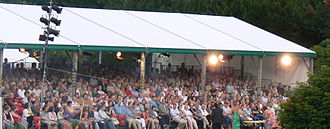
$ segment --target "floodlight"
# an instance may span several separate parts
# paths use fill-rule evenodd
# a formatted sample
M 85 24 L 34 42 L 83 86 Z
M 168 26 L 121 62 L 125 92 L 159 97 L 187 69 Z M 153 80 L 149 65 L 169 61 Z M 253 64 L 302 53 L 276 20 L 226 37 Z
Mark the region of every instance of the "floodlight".
M 223 54 L 220 54 L 219 56 L 219 60 L 223 60 L 224 58 Z
M 19 50 L 21 53 L 25 53 L 25 48 L 19 48 Z
M 119 57 L 122 55 L 121 52 L 117 52 L 116 56 Z
M 58 13 L 59 14 L 61 14 L 63 8 L 59 8 L 58 6 L 54 5 L 53 4 L 52 9 Z
M 210 55 L 209 62 L 213 65 L 214 65 L 218 63 L 218 60 L 217 56 L 213 55 L 211 57 Z
M 44 5 L 42 6 L 42 10 L 47 11 L 45 12 L 50 13 L 51 11 L 51 10 L 48 6 Z
M 49 20 L 43 17 L 41 17 L 40 20 L 40 22 L 44 23 L 45 25 L 49 25 Z
M 46 35 L 40 35 L 39 37 L 39 41 L 46 41 L 47 37 Z M 48 37 L 49 42 L 50 41 L 54 41 L 54 37 Z
M 61 20 L 59 20 L 57 19 L 53 17 L 49 20 L 57 26 L 59 26 L 61 24 Z
M 55 30 L 51 28 L 47 28 L 47 32 L 48 30 L 49 34 L 52 34 L 56 36 L 59 36 L 59 32 L 61 32 L 59 30 Z
M 292 60 L 290 56 L 286 55 L 282 57 L 282 64 L 286 66 L 290 65 Z

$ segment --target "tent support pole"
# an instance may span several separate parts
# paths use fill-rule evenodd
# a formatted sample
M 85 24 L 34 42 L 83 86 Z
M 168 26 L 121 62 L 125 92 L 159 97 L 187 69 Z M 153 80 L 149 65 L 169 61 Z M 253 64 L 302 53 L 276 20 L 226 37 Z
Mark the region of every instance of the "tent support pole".
M 144 89 L 145 81 L 145 53 L 141 53 L 141 57 L 140 68 L 140 84 L 141 82 L 140 86 L 140 90 Z
M 1 124 L 0 129 L 2 129 L 3 122 L 3 118 L 2 115 L 3 117 L 3 112 L 2 101 L 2 97 L 0 97 L 0 105 L 1 103 L 0 110 L 0 126 Z
M 276 83 L 277 81 L 277 57 L 279 56 L 275 56 L 275 70 L 274 68 L 275 74 L 275 79 L 274 79 Z
M 1 59 L 0 68 L 0 95 L 2 94 L 2 91 L 4 87 L 3 86 L 3 77 L 2 79 L 3 75 L 3 49 L 4 51 L 3 47 L 1 50 L 0 48 L 0 61 Z M 2 119 L 3 114 L 1 113 L 3 113 L 2 109 L 3 111 L 2 104 L 2 97 L 0 96 L 0 105 L 1 103 L 0 108 L 0 126 L 1 124 L 0 129 L 2 129 L 3 122 L 2 124 L 3 121 L 3 117 Z
M 39 68 L 41 68 L 42 70 L 43 64 L 43 49 L 40 49 L 40 59 Z
M 207 64 L 206 59 L 206 55 L 203 55 L 202 57 L 202 61 L 201 76 L 201 84 L 203 84 L 199 87 L 202 89 L 199 89 L 205 91 L 206 89 L 206 69 L 207 65 L 206 62 Z
M 314 62 L 314 58 L 310 57 L 310 61 L 309 64 L 310 62 L 309 68 L 309 72 L 312 73 L 313 73 L 313 68 L 314 68 L 313 66 Z
M 241 65 L 241 77 L 243 81 L 244 79 L 244 55 L 242 55 L 241 58 L 241 63 L 240 61 Z
M 3 87 L 2 88 L 3 85 L 3 59 L 4 61 L 3 57 L 3 53 L 4 49 L 2 49 L 4 48 L 0 49 L 0 61 L 1 59 L 0 68 L 0 84 L 1 90 Z
M 98 63 L 101 64 L 102 62 L 102 51 L 99 51 L 99 59 Z
M 75 94 L 77 82 L 76 84 L 77 80 L 77 76 L 78 66 L 78 53 L 79 52 L 75 51 L 73 53 L 73 59 L 72 57 L 73 61 L 72 76 L 72 85 L 73 89 L 72 90 L 73 94 Z
M 259 56 L 259 65 L 258 78 L 258 86 L 261 87 L 262 85 L 262 72 L 263 68 L 262 70 L 263 64 L 263 56 Z

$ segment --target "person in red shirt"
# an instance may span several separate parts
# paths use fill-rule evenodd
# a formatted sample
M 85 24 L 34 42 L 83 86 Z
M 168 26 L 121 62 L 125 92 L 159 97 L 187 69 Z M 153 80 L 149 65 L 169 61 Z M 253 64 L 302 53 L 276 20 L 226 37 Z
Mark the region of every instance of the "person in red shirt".
M 126 96 L 130 96 L 128 97 L 132 96 L 132 94 L 131 90 L 129 90 L 128 86 L 127 88 L 126 86 L 125 91 Z

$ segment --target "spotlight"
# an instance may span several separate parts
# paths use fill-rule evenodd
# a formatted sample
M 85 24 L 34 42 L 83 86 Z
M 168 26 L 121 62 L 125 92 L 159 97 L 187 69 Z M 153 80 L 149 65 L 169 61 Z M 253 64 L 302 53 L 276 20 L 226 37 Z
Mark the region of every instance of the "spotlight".
M 21 53 L 25 53 L 25 48 L 19 48 L 19 50 Z
M 44 5 L 42 6 L 42 10 L 47 11 L 45 12 L 50 13 L 51 11 L 51 10 L 48 6 Z
M 46 35 L 40 35 L 39 37 L 39 41 L 46 41 L 47 37 Z M 50 41 L 54 41 L 54 37 L 48 37 L 49 42 Z
M 163 56 L 170 57 L 170 54 L 168 53 L 162 53 Z
M 225 63 L 224 59 L 224 56 L 225 55 L 221 54 L 219 56 L 219 61 L 223 63 L 224 61 Z
M 44 18 L 45 17 L 41 17 L 40 20 L 40 22 L 44 23 L 45 25 L 49 25 L 49 23 L 48 19 Z
M 282 64 L 286 66 L 290 65 L 292 60 L 290 56 L 286 55 L 282 57 Z
M 53 17 L 49 20 L 57 26 L 59 26 L 61 24 L 61 20 L 56 19 L 56 18 Z M 48 20 L 47 19 L 47 21 L 48 21 Z
M 224 58 L 223 54 L 220 54 L 219 56 L 219 60 L 223 60 Z
M 59 30 L 55 30 L 51 28 L 47 28 L 47 32 L 48 30 L 49 34 L 52 34 L 56 36 L 59 36 L 59 32 L 61 32 Z
M 54 5 L 53 4 L 52 9 L 58 13 L 59 14 L 61 14 L 63 8 L 59 8 L 58 6 Z
M 119 57 L 122 55 L 121 52 L 117 52 L 116 56 Z
M 210 55 L 209 62 L 213 65 L 214 65 L 218 63 L 218 60 L 217 56 L 213 55 L 211 57 Z

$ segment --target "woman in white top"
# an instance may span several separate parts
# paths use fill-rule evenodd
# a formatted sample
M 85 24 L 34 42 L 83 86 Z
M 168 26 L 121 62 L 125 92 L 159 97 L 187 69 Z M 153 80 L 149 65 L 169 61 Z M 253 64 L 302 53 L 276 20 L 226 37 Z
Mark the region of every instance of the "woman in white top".
M 206 105 L 202 105 L 201 110 L 200 108 L 201 114 L 201 116 L 200 114 L 202 121 L 203 119 L 203 123 L 205 129 L 207 125 L 208 126 L 210 124 L 206 117 L 209 115 L 209 114 L 206 109 Z
M 31 128 L 33 123 L 33 114 L 31 108 L 31 107 L 28 103 L 24 105 L 24 108 L 22 116 L 23 119 L 22 122 L 24 124 L 25 128 Z
M 192 121 L 194 120 L 192 117 L 193 113 L 192 115 L 192 112 L 190 112 L 187 105 L 185 105 L 184 108 L 183 112 L 185 115 L 184 120 L 185 118 L 188 122 L 188 129 L 193 129 L 193 125 Z

